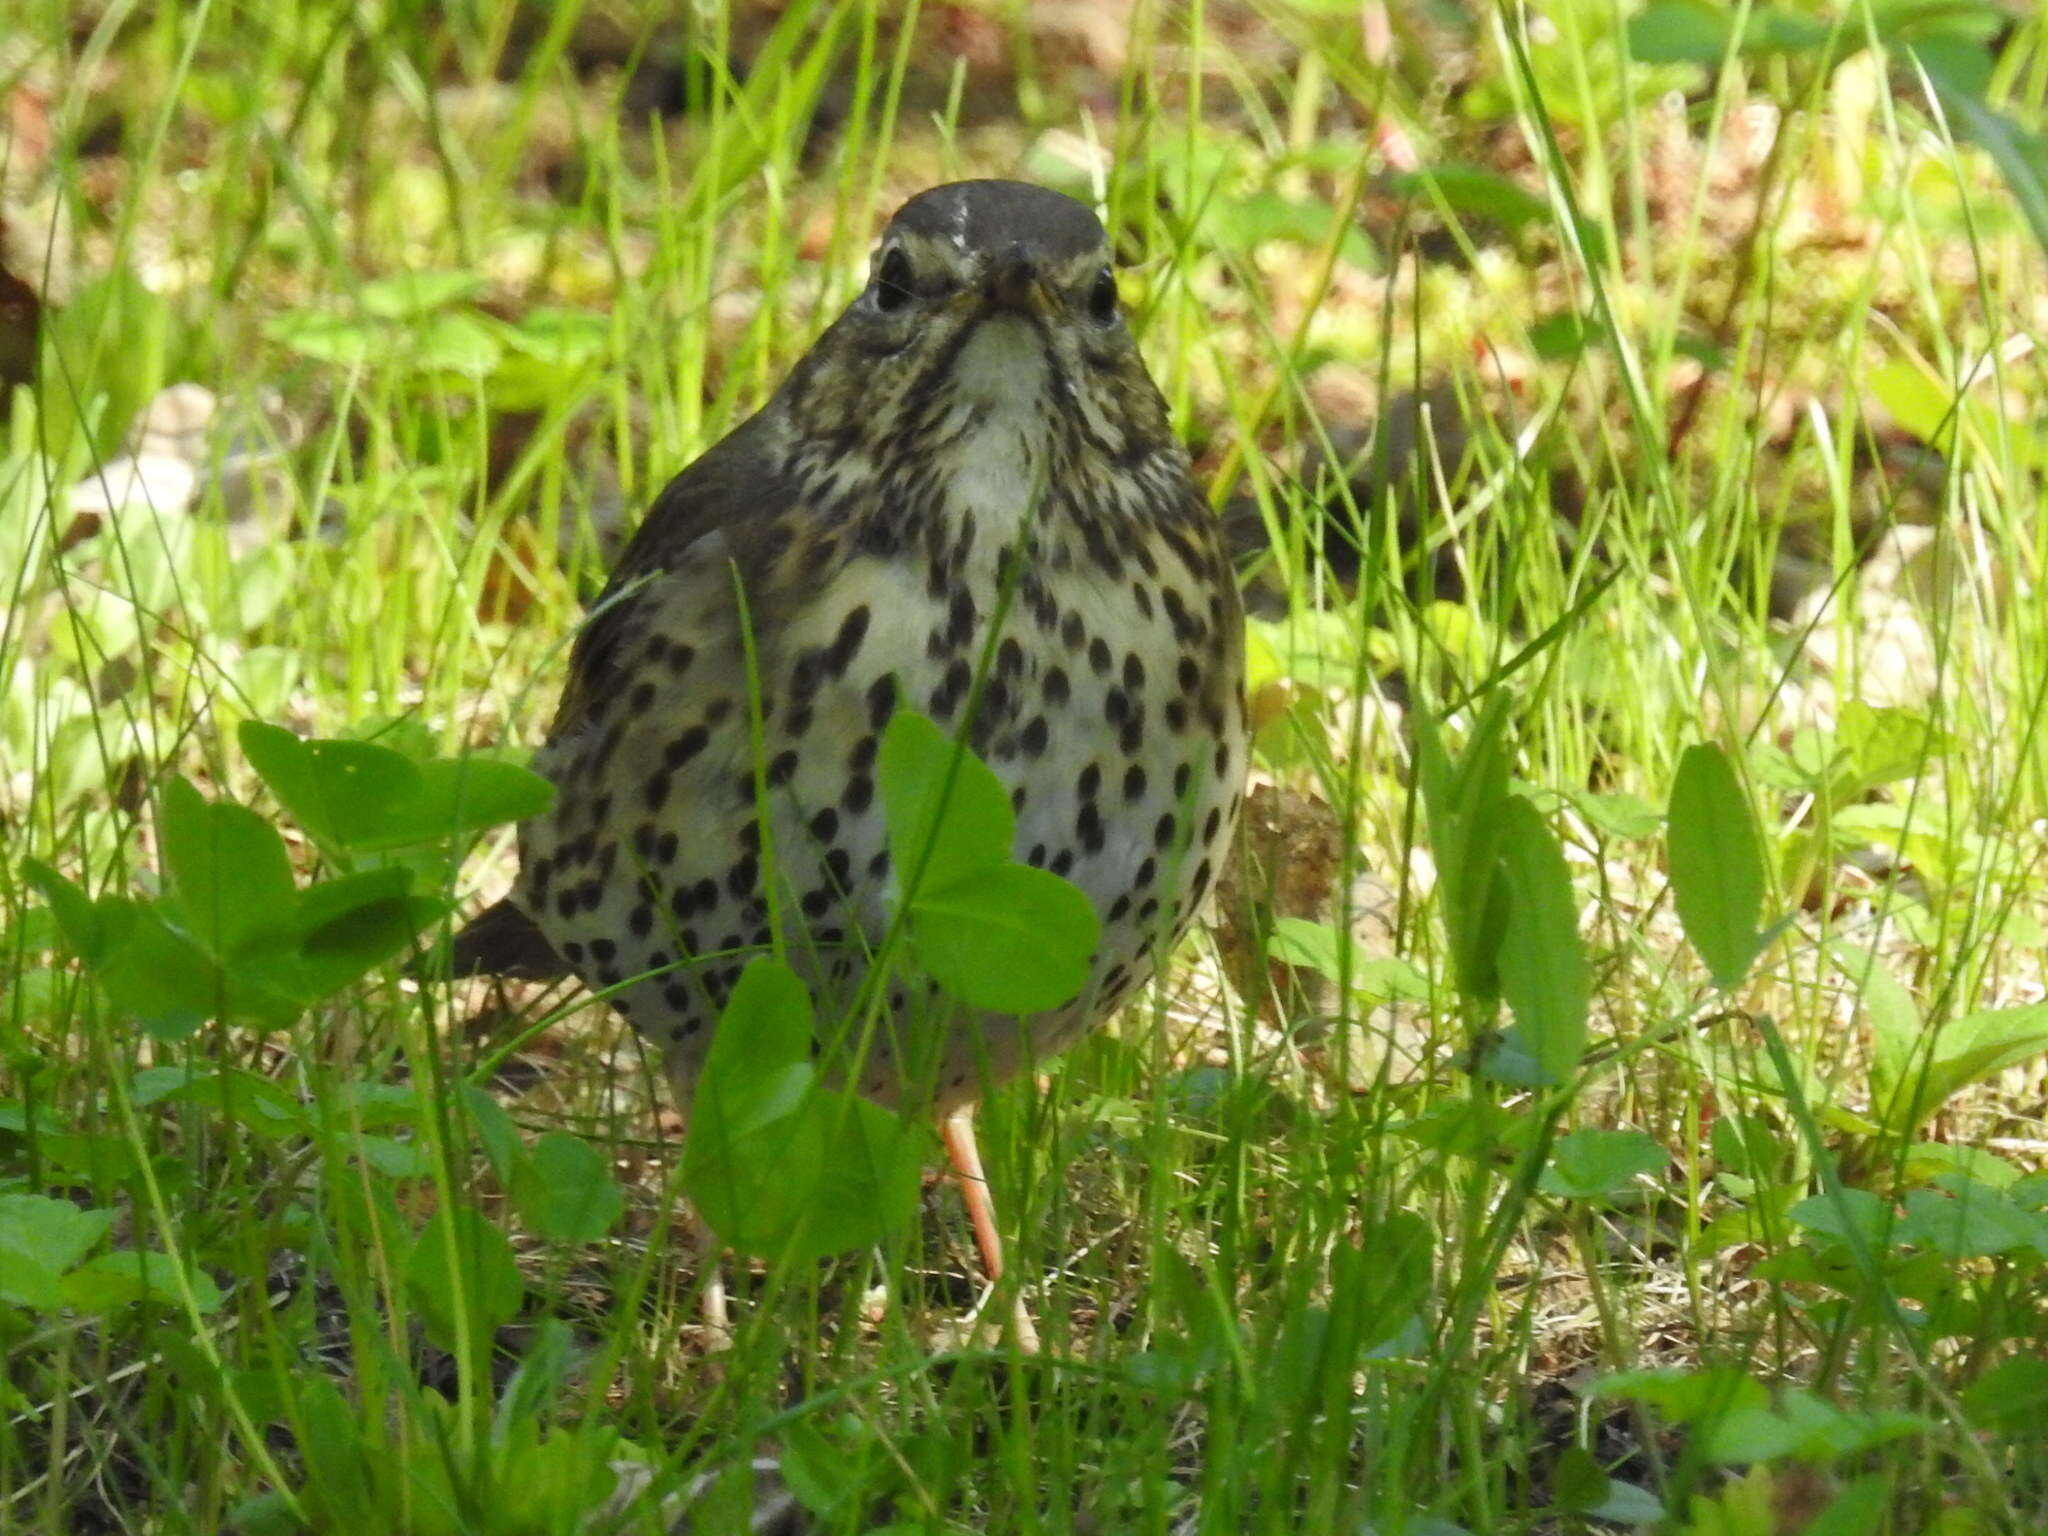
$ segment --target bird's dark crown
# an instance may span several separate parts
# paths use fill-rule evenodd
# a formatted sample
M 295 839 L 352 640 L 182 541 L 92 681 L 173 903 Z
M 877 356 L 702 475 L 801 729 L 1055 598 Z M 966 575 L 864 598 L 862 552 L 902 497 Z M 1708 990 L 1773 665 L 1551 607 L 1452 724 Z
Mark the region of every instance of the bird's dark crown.
M 964 254 L 991 257 L 1021 243 L 1035 248 L 1047 263 L 1058 266 L 1078 260 L 1104 260 L 1107 252 L 1106 232 L 1091 210 L 1069 197 L 1034 185 L 1004 180 L 971 180 L 939 186 L 910 199 L 895 214 L 884 237 L 885 248 L 891 237 L 951 245 Z

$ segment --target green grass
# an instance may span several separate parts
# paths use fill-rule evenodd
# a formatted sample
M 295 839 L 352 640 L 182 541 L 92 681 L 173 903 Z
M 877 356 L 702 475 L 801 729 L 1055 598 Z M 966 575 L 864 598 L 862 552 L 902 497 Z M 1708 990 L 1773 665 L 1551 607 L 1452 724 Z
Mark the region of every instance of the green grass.
M 678 32 L 624 7 L 278 5 L 92 9 L 31 0 L 0 48 L 0 204 L 6 268 L 61 297 L 0 442 L 0 1339 L 0 1531 L 655 1530 L 659 1501 L 695 1489 L 702 1530 L 740 1529 L 752 1458 L 771 1456 L 820 1531 L 1511 1532 L 1605 1529 L 1592 1510 L 1679 1532 L 2029 1532 L 2048 1528 L 2042 818 L 2048 814 L 2041 355 L 2043 23 L 1976 12 L 1768 11 L 1776 42 L 1723 56 L 1717 9 L 1400 7 L 1382 53 L 1352 6 L 1135 6 L 1077 31 L 1026 5 L 738 7 Z M 962 174 L 1022 174 L 1100 202 L 1129 260 L 1125 298 L 1213 502 L 1268 530 L 1252 644 L 1260 781 L 1289 794 L 1237 874 L 1238 906 L 1115 1026 L 984 1107 L 983 1151 L 1047 1355 L 961 1340 L 976 1273 L 956 1193 L 935 1185 L 902 1235 L 826 1264 L 731 1263 L 732 1348 L 707 1355 L 660 1074 L 610 1016 L 577 998 L 415 985 L 398 959 L 265 1029 L 148 1016 L 156 973 L 89 980 L 31 859 L 103 897 L 155 898 L 180 775 L 287 828 L 301 884 L 348 861 L 280 808 L 241 746 L 245 721 L 385 742 L 422 759 L 537 742 L 607 551 L 664 480 L 757 405 L 856 286 L 878 222 L 911 190 Z M 72 490 L 120 455 L 139 406 L 188 379 L 220 398 L 194 502 L 77 521 Z M 506 829 L 406 853 L 414 889 L 474 904 L 511 874 Z M 1413 452 L 1382 437 L 1354 496 L 1303 469 L 1415 390 L 1434 411 Z M 628 73 L 651 62 L 687 110 L 653 119 Z M 649 1470 L 650 1500 L 598 1516 L 623 1461 Z

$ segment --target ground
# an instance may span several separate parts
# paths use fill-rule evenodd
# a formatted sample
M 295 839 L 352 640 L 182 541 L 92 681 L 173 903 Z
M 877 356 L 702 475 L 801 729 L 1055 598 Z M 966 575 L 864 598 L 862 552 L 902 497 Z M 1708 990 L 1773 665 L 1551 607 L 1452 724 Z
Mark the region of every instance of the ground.
M 447 16 L 325 3 L 154 14 L 36 0 L 0 57 L 0 521 L 0 938 L 1 1529 L 528 1530 L 732 1528 L 782 1498 L 791 1529 L 1560 1531 L 1661 1519 L 1677 1531 L 2033 1531 L 2048 1523 L 2040 1276 L 2048 1255 L 2041 698 L 2042 19 L 1967 5 L 1920 13 L 1756 7 L 1744 36 L 1713 6 L 843 5 L 547 8 L 490 0 Z M 509 768 L 451 813 L 436 762 L 519 763 L 546 730 L 578 612 L 655 488 L 754 407 L 859 284 L 880 221 L 913 190 L 974 173 L 1040 180 L 1098 204 L 1117 236 L 1124 302 L 1245 573 L 1256 737 L 1247 836 L 1208 923 L 1114 1026 L 985 1106 L 988 1169 L 1046 1353 L 1027 1359 L 960 1326 L 977 1274 L 955 1191 L 928 1183 L 910 1222 L 827 1258 L 731 1258 L 732 1337 L 706 1339 L 681 1165 L 661 1074 L 607 1012 L 570 991 L 424 980 L 409 940 L 506 889 L 522 780 Z M 380 742 L 385 799 L 348 810 L 294 737 Z M 291 975 L 258 963 L 284 912 L 296 923 Z

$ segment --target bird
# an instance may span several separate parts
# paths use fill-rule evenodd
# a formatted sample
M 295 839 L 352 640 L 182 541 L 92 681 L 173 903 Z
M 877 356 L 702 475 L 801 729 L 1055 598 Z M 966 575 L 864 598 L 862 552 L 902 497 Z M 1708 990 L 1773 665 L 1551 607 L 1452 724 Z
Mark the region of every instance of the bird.
M 880 740 L 897 708 L 914 708 L 964 741 L 995 773 L 1014 807 L 1015 859 L 1070 880 L 1091 902 L 1101 927 L 1086 986 L 1062 1007 L 1022 1017 L 929 1008 L 902 985 L 846 1084 L 877 1101 L 936 1114 L 991 1284 L 1002 1277 L 1001 1243 L 973 1135 L 971 1107 L 983 1090 L 1070 1046 L 1151 978 L 1162 954 L 1189 927 L 1220 868 L 1238 815 L 1247 763 L 1243 616 L 1231 558 L 1127 322 L 1105 226 L 1086 204 L 1030 183 L 973 179 L 912 196 L 886 224 L 863 287 L 759 410 L 670 480 L 627 545 L 571 645 L 566 686 L 533 768 L 556 787 L 552 808 L 520 825 L 515 887 L 454 938 L 454 973 L 581 978 L 657 1047 L 684 1109 L 742 967 L 772 946 L 771 904 L 795 936 L 786 949 L 829 1021 L 851 1005 L 900 896 L 875 781 Z

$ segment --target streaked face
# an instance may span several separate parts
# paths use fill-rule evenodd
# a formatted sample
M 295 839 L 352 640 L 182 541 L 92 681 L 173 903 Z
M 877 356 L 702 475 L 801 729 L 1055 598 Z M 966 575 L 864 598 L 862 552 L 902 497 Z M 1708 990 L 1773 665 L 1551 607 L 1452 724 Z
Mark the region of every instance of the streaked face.
M 1087 208 L 1058 194 L 1016 183 L 978 182 L 939 187 L 907 203 L 891 222 L 874 254 L 867 287 L 829 331 L 819 351 L 856 376 L 840 406 L 879 429 L 950 436 L 972 426 L 1059 433 L 1119 457 L 1136 441 L 1155 441 L 1165 430 L 1163 409 L 1125 324 L 1105 233 Z

